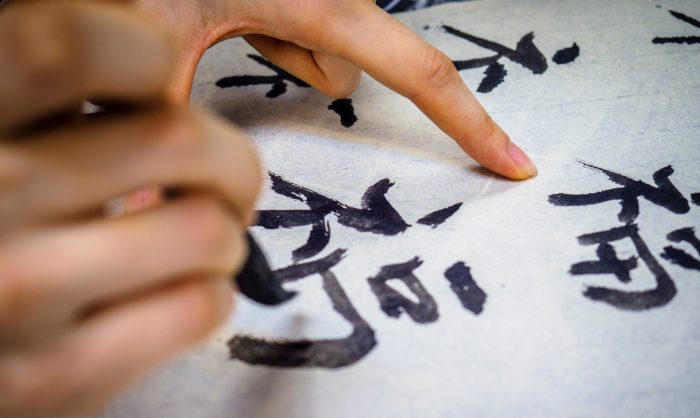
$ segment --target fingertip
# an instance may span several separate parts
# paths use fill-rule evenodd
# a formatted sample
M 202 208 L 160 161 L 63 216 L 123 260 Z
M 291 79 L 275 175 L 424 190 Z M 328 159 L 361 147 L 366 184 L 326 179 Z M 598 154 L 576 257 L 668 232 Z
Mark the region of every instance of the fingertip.
M 527 154 L 518 146 L 514 143 L 509 141 L 507 148 L 508 153 L 518 172 L 513 176 L 508 176 L 517 180 L 525 180 L 537 176 L 538 172 L 537 168 Z

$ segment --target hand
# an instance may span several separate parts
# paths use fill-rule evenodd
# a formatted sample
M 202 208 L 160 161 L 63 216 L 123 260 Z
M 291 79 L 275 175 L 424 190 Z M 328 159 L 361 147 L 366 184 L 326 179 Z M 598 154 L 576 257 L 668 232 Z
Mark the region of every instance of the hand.
M 361 69 L 383 84 L 413 101 L 434 123 L 455 140 L 465 152 L 490 170 L 513 179 L 524 179 L 537 174 L 536 169 L 527 156 L 488 115 L 463 82 L 450 59 L 369 0 L 184 0 L 173 2 L 158 0 L 131 0 L 150 14 L 172 28 L 181 37 L 184 50 L 179 66 L 179 75 L 172 91 L 175 96 L 184 99 L 188 97 L 195 68 L 204 51 L 219 40 L 241 35 L 256 49 L 273 63 L 330 96 L 337 98 L 349 96 L 359 83 Z
M 165 93 L 175 61 L 175 47 L 155 23 L 114 2 L 66 0 L 41 0 L 13 3 L 0 11 L 0 250 L 0 417 L 45 416 L 92 412 L 119 390 L 160 362 L 202 339 L 227 316 L 232 304 L 229 276 L 240 267 L 246 255 L 244 229 L 249 223 L 262 180 L 261 166 L 251 145 L 241 134 L 214 117 L 166 104 Z M 103 205 L 106 200 L 151 186 L 178 190 L 179 197 L 152 208 L 109 220 L 103 215 Z M 78 110 L 86 98 L 106 103 L 130 103 L 132 111 L 86 118 Z

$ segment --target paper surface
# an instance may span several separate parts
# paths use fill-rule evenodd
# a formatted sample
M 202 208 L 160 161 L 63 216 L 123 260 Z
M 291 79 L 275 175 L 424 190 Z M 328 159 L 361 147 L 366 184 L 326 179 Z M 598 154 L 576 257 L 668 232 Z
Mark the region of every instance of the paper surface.
M 396 16 L 457 62 L 495 56 L 494 52 L 449 32 L 443 25 L 512 49 L 530 32 L 548 68 L 536 72 L 502 55 L 494 66 L 461 70 L 462 78 L 476 92 L 489 70 L 492 78 L 476 96 L 513 139 L 532 155 L 541 173 L 535 180 L 517 183 L 494 176 L 481 169 L 407 100 L 366 77 L 351 98 L 357 121 L 347 129 L 329 106 L 332 100 L 287 80 L 284 94 L 279 83 L 220 88 L 216 81 L 236 75 L 273 76 L 277 73 L 245 55 L 256 53 L 241 40 L 227 41 L 208 52 L 197 74 L 192 100 L 225 116 L 252 136 L 268 169 L 282 179 L 321 194 L 342 206 L 321 217 L 330 229 L 330 241 L 315 255 L 298 263 L 322 259 L 340 248 L 348 251 L 327 277 L 316 274 L 284 285 L 299 295 L 280 308 L 262 308 L 240 297 L 234 317 L 212 342 L 174 362 L 113 403 L 103 417 L 300 417 L 621 417 L 700 416 L 700 270 L 693 269 L 692 259 L 700 260 L 687 228 L 700 232 L 700 44 L 672 38 L 700 36 L 700 28 L 670 12 L 700 20 L 699 1 L 545 1 L 487 0 L 444 5 Z M 335 280 L 373 335 L 375 346 L 345 367 L 267 367 L 230 359 L 229 340 L 237 334 L 269 339 L 343 339 L 353 331 L 350 323 L 335 311 L 321 285 Z M 385 178 L 393 183 L 385 197 L 407 226 L 394 234 L 359 231 L 340 218 L 352 208 L 360 210 L 364 191 Z M 307 242 L 312 225 L 254 231 L 275 269 L 292 265 L 292 252 Z M 381 268 L 415 259 L 423 261 L 406 281 L 387 276 L 386 284 L 418 305 L 415 321 L 404 309 L 394 309 L 395 318 L 384 312 L 373 289 L 384 289 L 386 310 L 396 301 L 382 284 Z M 269 182 L 260 210 L 311 210 L 305 202 L 272 191 Z M 436 228 L 416 222 L 429 214 L 461 202 L 461 207 Z M 575 43 L 580 51 L 573 61 L 559 65 L 552 57 Z M 451 283 L 445 272 L 461 261 L 474 282 L 463 282 L 464 274 Z M 658 288 L 651 296 L 631 294 Z M 580 237 L 608 230 L 607 236 Z M 584 195 L 618 189 L 586 197 L 560 195 Z M 492 84 L 506 70 L 502 83 Z M 605 173 L 589 165 L 622 175 Z

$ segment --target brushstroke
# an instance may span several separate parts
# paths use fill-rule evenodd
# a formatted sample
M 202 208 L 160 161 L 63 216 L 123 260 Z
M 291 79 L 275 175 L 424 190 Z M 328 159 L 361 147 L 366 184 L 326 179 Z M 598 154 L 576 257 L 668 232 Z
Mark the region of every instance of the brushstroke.
M 449 281 L 452 291 L 456 294 L 462 305 L 466 309 L 477 315 L 482 314 L 487 297 L 486 293 L 479 286 L 474 280 L 471 274 L 471 269 L 462 262 L 457 262 L 445 271 L 444 276 Z
M 621 206 L 621 210 L 618 215 L 620 221 L 630 225 L 639 215 L 639 204 L 638 199 L 642 197 L 654 204 L 677 214 L 686 214 L 690 209 L 688 201 L 673 184 L 670 180 L 670 176 L 675 172 L 671 164 L 658 170 L 652 175 L 656 187 L 638 180 L 633 180 L 618 173 L 585 163 L 580 162 L 583 166 L 600 172 L 606 175 L 608 179 L 622 187 L 586 194 L 568 194 L 562 193 L 550 195 L 547 200 L 552 204 L 558 206 L 579 206 L 592 205 L 604 202 L 618 200 Z
M 567 64 L 572 62 L 576 60 L 580 53 L 580 47 L 575 43 L 570 47 L 561 49 L 556 52 L 552 58 L 552 61 L 559 65 Z
M 351 127 L 356 123 L 358 119 L 354 112 L 354 108 L 351 99 L 337 99 L 330 104 L 327 108 L 333 111 L 340 116 L 341 121 L 341 125 L 347 128 Z
M 437 303 L 412 272 L 422 264 L 420 258 L 416 257 L 404 263 L 383 266 L 377 275 L 368 279 L 371 290 L 379 300 L 381 310 L 391 317 L 398 318 L 404 312 L 417 323 L 430 323 L 435 321 L 439 318 Z M 401 280 L 417 298 L 417 303 L 406 297 L 388 285 L 389 280 Z
M 700 259 L 692 256 L 683 250 L 672 246 L 666 246 L 661 256 L 672 263 L 688 269 L 700 271 Z M 667 238 L 669 241 L 677 243 L 686 242 L 691 245 L 700 257 L 700 241 L 695 234 L 694 228 L 689 227 L 676 230 L 668 234 Z
M 385 196 L 394 184 L 388 179 L 382 179 L 368 188 L 362 196 L 360 208 L 351 207 L 314 191 L 291 182 L 271 172 L 272 190 L 276 193 L 301 202 L 308 206 L 310 210 L 261 210 L 256 225 L 268 229 L 289 228 L 309 225 L 313 227 L 305 245 L 293 251 L 293 261 L 299 261 L 318 255 L 327 245 L 330 238 L 330 230 L 326 221 L 327 216 L 334 214 L 341 225 L 351 228 L 359 232 L 365 232 L 383 235 L 396 235 L 406 230 L 409 226 L 387 200 Z
M 443 223 L 457 212 L 461 207 L 464 203 L 458 203 L 448 207 L 432 212 L 418 220 L 417 223 L 429 226 L 435 228 Z
M 323 259 L 301 265 L 295 265 L 275 272 L 286 281 L 297 280 L 317 274 L 321 275 L 323 282 L 323 289 L 330 299 L 334 310 L 352 326 L 352 332 L 346 338 L 313 340 L 308 339 L 281 341 L 268 340 L 244 335 L 237 335 L 230 339 L 228 343 L 230 358 L 239 360 L 252 365 L 260 365 L 285 368 L 296 367 L 340 368 L 352 365 L 367 355 L 377 344 L 374 331 L 360 315 L 355 308 L 330 268 L 340 262 L 345 251 L 338 250 Z
M 626 291 L 595 286 L 587 287 L 583 295 L 592 300 L 608 304 L 622 310 L 641 311 L 664 306 L 675 297 L 677 290 L 672 279 L 652 254 L 639 234 L 638 225 L 631 224 L 604 231 L 597 232 L 580 236 L 578 240 L 581 245 L 603 245 L 624 239 L 630 239 L 633 243 L 638 255 L 655 278 L 656 286 L 652 289 L 641 291 Z M 587 263 L 588 273 L 585 268 L 579 267 L 579 274 L 598 274 L 608 272 L 604 266 L 610 261 L 600 260 Z M 603 267 L 600 267 L 595 263 L 599 263 Z M 629 266 L 630 270 L 635 267 Z

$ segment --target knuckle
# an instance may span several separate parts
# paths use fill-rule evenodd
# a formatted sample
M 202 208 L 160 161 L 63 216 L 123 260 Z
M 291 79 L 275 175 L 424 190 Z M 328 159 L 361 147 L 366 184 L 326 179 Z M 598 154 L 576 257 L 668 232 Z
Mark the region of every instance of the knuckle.
M 497 125 L 491 117 L 487 112 L 482 110 L 474 116 L 474 124 L 480 131 L 480 137 L 488 140 L 493 138 L 497 131 Z
M 450 58 L 439 50 L 429 45 L 426 45 L 421 61 L 421 82 L 428 85 L 431 89 L 444 89 L 459 80 L 459 76 Z
M 155 134 L 147 132 L 145 136 L 154 164 L 158 164 L 158 168 L 168 173 L 188 171 L 197 171 L 202 168 L 206 142 L 203 128 L 197 118 L 189 112 L 182 110 L 168 112 L 164 115 L 158 115 L 163 119 L 158 120 Z
M 232 291 L 227 279 L 198 278 L 199 282 L 189 285 L 184 299 L 181 303 L 186 305 L 185 309 L 178 309 L 177 313 L 187 313 L 182 315 L 180 323 L 182 324 L 180 338 L 189 344 L 195 342 L 213 330 L 227 317 L 232 305 Z
M 255 203 L 262 189 L 264 182 L 264 167 L 256 148 L 252 141 L 236 130 L 227 129 L 227 134 L 220 135 L 222 153 L 218 157 L 220 170 L 212 171 L 211 175 L 219 176 L 218 179 L 211 179 L 212 183 L 217 181 L 237 199 L 236 208 L 241 211 L 243 218 L 247 219 L 253 211 Z M 237 161 L 236 171 L 238 176 L 231 176 L 231 161 Z
M 22 265 L 22 263 L 0 254 L 0 277 L 2 281 L 0 285 L 0 327 L 7 331 L 19 325 L 24 314 L 38 304 L 40 297 L 39 286 L 32 286 L 33 281 L 27 274 Z M 0 336 L 0 341 L 4 339 Z
M 213 199 L 204 197 L 193 197 L 187 199 L 180 204 L 180 213 L 179 226 L 183 232 L 192 242 L 193 247 L 198 249 L 205 255 L 226 253 L 230 245 L 232 235 L 233 221 L 222 206 Z
M 360 74 L 358 72 L 354 74 L 325 80 L 325 81 L 319 89 L 325 95 L 335 99 L 347 98 L 355 92 L 360 82 Z

